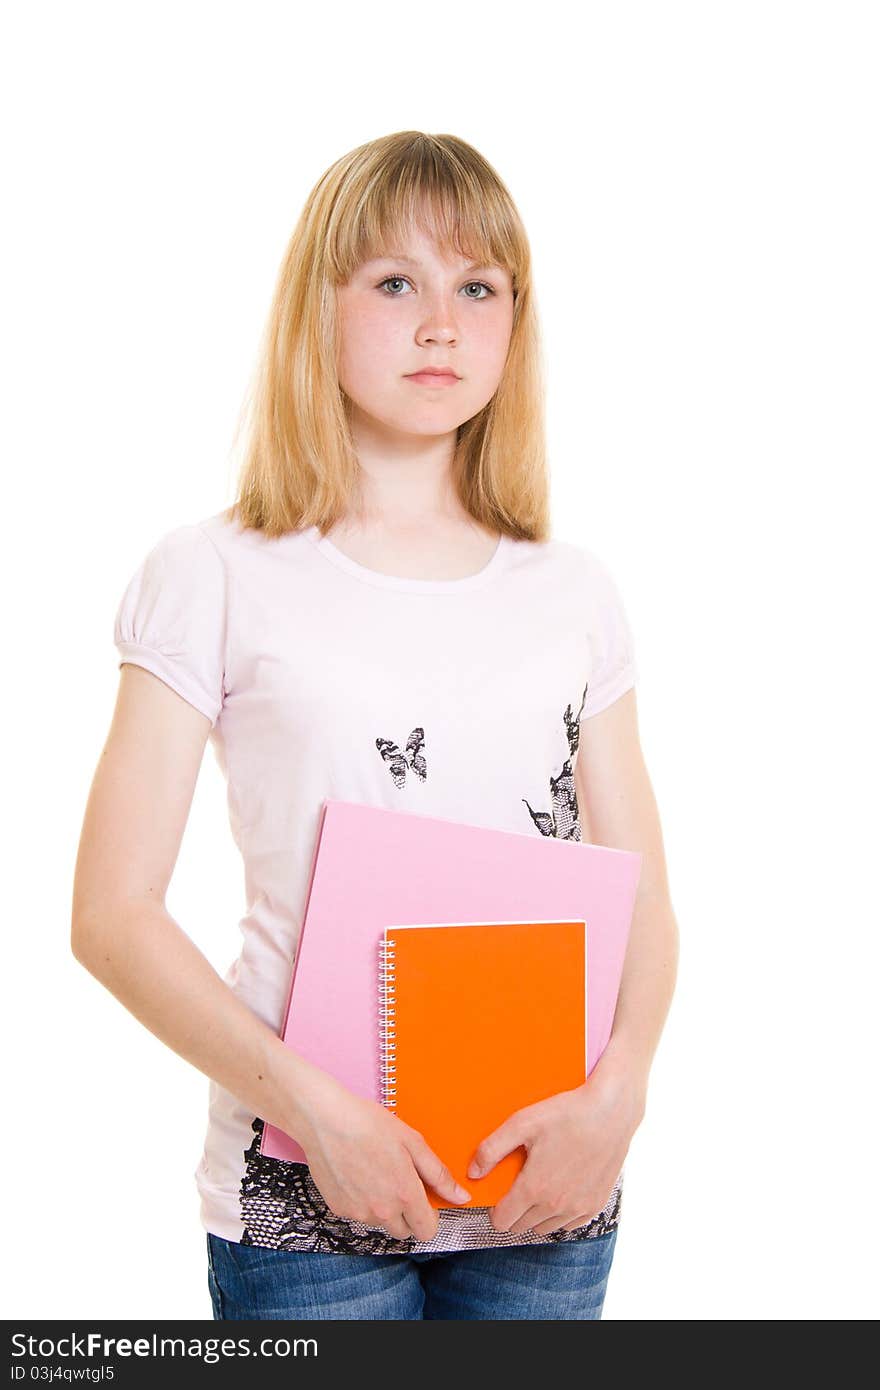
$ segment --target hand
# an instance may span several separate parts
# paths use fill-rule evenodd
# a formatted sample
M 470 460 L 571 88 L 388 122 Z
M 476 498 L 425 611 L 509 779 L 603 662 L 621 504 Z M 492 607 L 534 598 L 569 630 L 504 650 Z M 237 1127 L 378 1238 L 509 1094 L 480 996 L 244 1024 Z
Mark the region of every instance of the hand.
M 299 1140 L 306 1154 L 311 1176 L 328 1206 L 337 1216 L 383 1229 L 397 1239 L 433 1240 L 438 1228 L 438 1212 L 429 1203 L 422 1178 L 451 1204 L 470 1201 L 470 1194 L 461 1187 L 421 1135 L 383 1104 L 357 1096 L 328 1075 L 310 1097 L 307 1123 L 301 1127 Z
M 632 1137 L 644 1114 L 644 1090 L 636 1080 L 619 1072 L 601 1072 L 598 1064 L 585 1084 L 516 1111 L 479 1144 L 467 1172 L 470 1178 L 482 1177 L 506 1155 L 521 1145 L 527 1149 L 527 1159 L 508 1192 L 490 1212 L 494 1229 L 516 1233 L 531 1231 L 540 1236 L 559 1229 L 571 1230 L 588 1222 L 603 1209 L 613 1190 Z

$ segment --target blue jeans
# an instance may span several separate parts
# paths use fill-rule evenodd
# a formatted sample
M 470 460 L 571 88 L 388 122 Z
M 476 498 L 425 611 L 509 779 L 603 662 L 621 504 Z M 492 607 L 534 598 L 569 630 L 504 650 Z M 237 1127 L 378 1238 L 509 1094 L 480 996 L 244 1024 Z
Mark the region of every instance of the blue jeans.
M 618 1226 L 601 1236 L 580 1241 L 393 1255 L 357 1254 L 277 1250 L 232 1242 L 207 1232 L 208 1280 L 215 1320 L 279 1319 L 458 1319 L 489 1320 L 600 1319 L 617 1235 Z

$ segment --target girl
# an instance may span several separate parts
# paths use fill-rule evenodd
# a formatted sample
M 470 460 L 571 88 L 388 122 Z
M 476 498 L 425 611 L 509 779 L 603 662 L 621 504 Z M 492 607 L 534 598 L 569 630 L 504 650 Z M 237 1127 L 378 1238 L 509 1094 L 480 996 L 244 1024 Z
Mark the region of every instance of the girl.
M 114 625 L 121 675 L 114 718 L 88 802 L 76 869 L 72 935 L 74 955 L 165 1043 L 211 1078 L 205 1150 L 196 1169 L 214 1318 L 465 1319 L 599 1319 L 620 1219 L 623 1160 L 645 1110 L 648 1074 L 672 995 L 678 950 L 657 813 L 638 738 L 632 634 L 613 578 L 592 550 L 549 537 L 539 341 L 527 239 L 507 188 L 479 153 L 458 138 L 404 131 L 356 148 L 329 169 L 311 192 L 281 267 L 256 380 L 247 452 L 235 503 L 223 512 L 164 534 L 129 580 Z M 279 1041 L 321 804 L 328 797 L 642 851 L 643 868 L 612 1038 L 586 1084 L 518 1111 L 481 1142 L 474 1156 L 482 1174 L 520 1144 L 528 1157 L 512 1188 L 494 1208 L 460 1206 L 469 1199 L 421 1135 L 383 1105 L 358 1096 Z M 245 863 L 247 898 L 241 953 L 222 980 L 163 906 L 207 738 L 227 779 L 232 831 Z M 308 1165 L 261 1156 L 259 1138 L 268 1120 L 301 1142 Z M 426 1201 L 425 1181 L 449 1201 L 439 1213 Z

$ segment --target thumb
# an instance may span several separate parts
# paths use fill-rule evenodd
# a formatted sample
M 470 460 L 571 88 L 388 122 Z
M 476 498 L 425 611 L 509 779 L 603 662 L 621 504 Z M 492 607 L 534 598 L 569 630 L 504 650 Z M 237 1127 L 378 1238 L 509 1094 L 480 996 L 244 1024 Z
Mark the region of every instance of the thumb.
M 450 1170 L 440 1159 L 417 1131 L 411 1131 L 408 1147 L 415 1166 L 420 1175 L 440 1196 L 457 1203 L 469 1201 L 471 1194 L 457 1182 Z
M 483 1177 L 504 1157 L 525 1142 L 518 1116 L 513 1116 L 508 1119 L 479 1144 L 467 1169 L 467 1176 L 474 1179 Z

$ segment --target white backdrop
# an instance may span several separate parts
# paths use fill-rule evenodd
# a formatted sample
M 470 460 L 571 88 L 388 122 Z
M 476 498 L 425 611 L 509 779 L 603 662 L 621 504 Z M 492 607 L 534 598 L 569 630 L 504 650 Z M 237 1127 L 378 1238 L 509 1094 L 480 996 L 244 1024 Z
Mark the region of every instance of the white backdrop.
M 592 546 L 616 575 L 638 643 L 640 727 L 663 823 L 682 952 L 677 991 L 653 1069 L 647 1113 L 630 1149 L 620 1231 L 605 1307 L 605 1319 L 863 1319 L 877 1317 L 876 1001 L 878 972 L 875 477 L 878 461 L 878 42 L 876 6 L 853 3 L 546 4 L 517 14 L 505 4 L 337 6 L 230 4 L 28 5 L 5 21 L 0 89 L 7 140 L 2 268 L 7 532 L 4 539 L 6 848 L 3 1013 L 7 1067 L 3 1225 L 10 1318 L 211 1318 L 194 1170 L 201 1150 L 209 1081 L 150 1034 L 74 960 L 69 948 L 72 871 L 87 793 L 112 712 L 118 676 L 111 624 L 123 586 L 146 550 L 170 527 L 210 515 L 233 499 L 232 437 L 281 255 L 308 189 L 336 157 L 365 140 L 405 127 L 459 134 L 489 157 L 519 203 L 533 246 L 549 376 L 548 416 L 556 534 Z M 208 748 L 167 907 L 222 974 L 237 953 L 244 878 L 227 824 L 224 785 Z

